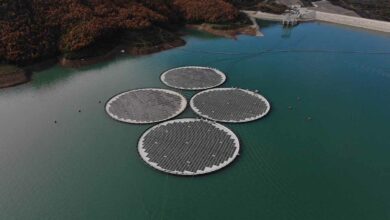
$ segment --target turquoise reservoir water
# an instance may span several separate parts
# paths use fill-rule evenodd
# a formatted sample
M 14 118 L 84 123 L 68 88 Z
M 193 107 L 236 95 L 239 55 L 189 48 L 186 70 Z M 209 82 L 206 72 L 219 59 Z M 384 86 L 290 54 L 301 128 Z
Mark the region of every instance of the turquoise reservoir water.
M 217 220 L 238 219 L 288 219 L 377 220 L 390 219 L 390 55 L 350 53 L 345 51 L 390 51 L 390 36 L 325 24 L 309 23 L 302 24 L 290 31 L 284 31 L 279 25 L 263 28 L 265 38 L 242 36 L 235 40 L 219 38 L 200 33 L 193 33 L 186 37 L 188 46 L 148 56 L 121 58 L 79 70 L 56 67 L 34 74 L 32 83 L 0 91 L 0 219 L 187 219 Z M 216 67 L 228 74 L 228 80 L 225 85 L 259 90 L 272 103 L 272 112 L 260 121 L 244 124 L 227 125 L 240 137 L 242 148 L 240 157 L 229 167 L 211 175 L 184 178 L 165 174 L 152 169 L 141 160 L 137 152 L 137 140 L 149 126 L 130 125 L 116 122 L 105 115 L 104 104 L 112 95 L 129 89 L 149 87 L 165 87 L 159 80 L 160 73 L 167 69 L 185 65 L 200 65 Z M 266 49 L 325 49 L 329 52 L 258 53 Z M 188 109 L 179 117 L 190 117 L 195 115 Z M 344 53 L 333 53 L 328 50 L 344 51 Z M 188 99 L 193 93 L 183 92 Z

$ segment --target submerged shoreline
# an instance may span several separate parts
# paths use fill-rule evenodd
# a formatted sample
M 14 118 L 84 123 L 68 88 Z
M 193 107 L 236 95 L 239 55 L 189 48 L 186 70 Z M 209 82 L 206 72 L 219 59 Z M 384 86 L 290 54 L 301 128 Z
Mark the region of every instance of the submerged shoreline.
M 92 57 L 77 59 L 69 59 L 62 55 L 59 59 L 58 64 L 64 67 L 73 68 L 77 68 L 81 67 L 95 64 L 101 62 L 112 59 L 120 55 L 125 54 L 129 55 L 136 56 L 146 55 L 163 51 L 186 45 L 186 41 L 180 39 L 172 41 L 159 44 L 153 46 L 137 47 L 131 47 L 124 45 L 119 45 L 104 55 Z
M 3 88 L 11 87 L 26 83 L 30 81 L 34 70 L 42 70 L 50 67 L 56 64 L 68 68 L 80 68 L 86 66 L 95 64 L 109 60 L 121 55 L 125 54 L 129 55 L 136 56 L 146 55 L 163 51 L 186 45 L 185 44 L 187 43 L 183 40 L 177 40 L 168 43 L 164 43 L 157 45 L 149 47 L 127 47 L 127 49 L 125 45 L 120 45 L 111 50 L 103 55 L 97 56 L 78 59 L 68 59 L 64 56 L 53 59 L 44 60 L 44 61 L 27 66 L 22 67 L 18 67 L 14 65 L 0 65 L 0 89 Z M 50 66 L 46 64 L 50 61 Z M 8 68 L 14 69 L 9 71 Z
M 30 76 L 27 71 L 24 70 L 24 69 L 9 65 L 2 65 L 4 66 L 0 66 L 0 88 L 12 87 L 13 86 L 19 85 L 27 82 L 30 80 Z

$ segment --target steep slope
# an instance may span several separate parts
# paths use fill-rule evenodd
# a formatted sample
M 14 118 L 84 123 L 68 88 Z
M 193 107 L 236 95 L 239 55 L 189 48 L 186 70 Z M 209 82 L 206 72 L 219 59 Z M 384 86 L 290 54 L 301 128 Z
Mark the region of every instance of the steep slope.
M 135 36 L 131 32 L 137 33 L 135 38 L 139 39 L 143 32 L 148 35 L 154 31 L 157 35 L 162 33 L 166 36 L 171 36 L 168 32 L 183 24 L 205 22 L 216 23 L 234 21 L 238 16 L 238 10 L 228 3 L 222 0 L 202 0 L 198 1 L 184 0 L 53 0 L 49 1 L 43 0 L 0 0 L 0 63 L 13 63 L 21 65 L 29 64 L 36 61 L 61 54 L 71 53 L 91 48 L 102 42 L 107 45 L 108 38 L 114 44 L 120 41 L 125 37 L 127 42 L 131 41 L 127 36 Z M 147 40 L 154 40 L 147 36 Z
M 381 20 L 390 21 L 390 0 L 328 0 L 332 3 L 340 6 L 354 11 L 363 17 L 368 18 Z

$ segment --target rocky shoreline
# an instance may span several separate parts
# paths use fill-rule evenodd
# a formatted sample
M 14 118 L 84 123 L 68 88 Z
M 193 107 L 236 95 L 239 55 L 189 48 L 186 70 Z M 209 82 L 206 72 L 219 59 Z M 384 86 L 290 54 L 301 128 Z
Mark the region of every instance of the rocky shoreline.
M 28 73 L 24 70 L 23 69 L 16 66 L 8 65 L 0 65 L 0 88 L 4 88 L 19 85 L 30 81 L 30 77 Z
M 251 26 L 240 27 L 236 28 L 228 29 L 227 30 L 215 28 L 213 25 L 207 24 L 202 24 L 198 25 L 187 25 L 188 28 L 206 32 L 214 35 L 229 38 L 234 38 L 238 35 L 244 34 L 242 35 L 256 36 L 257 32 L 257 30 Z

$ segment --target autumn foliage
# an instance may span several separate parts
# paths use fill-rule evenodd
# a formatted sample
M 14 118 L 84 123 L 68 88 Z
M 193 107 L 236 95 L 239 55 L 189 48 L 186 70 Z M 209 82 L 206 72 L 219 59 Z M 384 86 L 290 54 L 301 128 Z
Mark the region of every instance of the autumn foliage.
M 113 40 L 123 32 L 149 30 L 154 27 L 163 28 L 173 24 L 177 25 L 188 22 L 225 22 L 233 20 L 237 17 L 238 11 L 231 5 L 223 0 L 49 0 L 0 0 L 0 61 L 23 64 L 61 53 L 76 51 L 90 46 L 101 40 L 112 36 Z
M 235 8 L 230 4 L 222 0 L 195 0 L 197 1 L 191 0 L 173 0 L 175 6 L 176 6 L 187 21 L 196 22 L 209 22 L 213 23 L 222 22 L 226 22 L 234 20 L 238 16 L 238 12 L 236 8 Z

